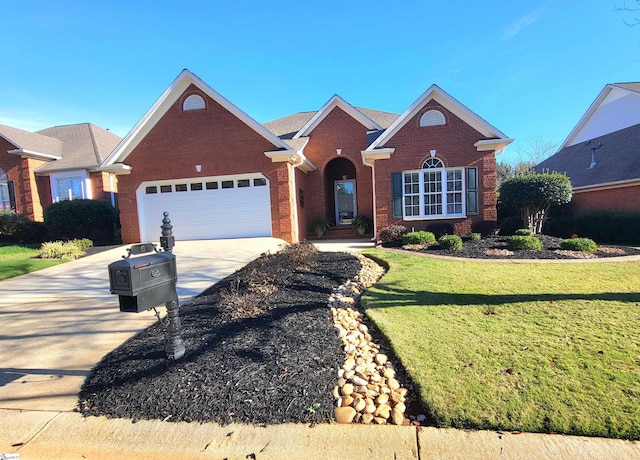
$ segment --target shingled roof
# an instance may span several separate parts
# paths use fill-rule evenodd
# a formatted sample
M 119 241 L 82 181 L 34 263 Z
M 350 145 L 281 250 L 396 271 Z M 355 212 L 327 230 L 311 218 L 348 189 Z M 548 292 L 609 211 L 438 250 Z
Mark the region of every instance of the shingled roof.
M 271 121 L 263 124 L 264 127 L 280 138 L 288 142 L 294 137 L 296 133 L 306 125 L 317 112 L 316 110 L 311 112 L 300 112 Z M 368 144 L 372 141 L 395 121 L 399 116 L 398 114 L 371 109 L 355 107 L 360 112 L 384 129 L 377 131 L 368 136 Z
M 570 179 L 574 189 L 635 180 L 640 180 L 640 123 L 599 137 L 564 148 L 535 167 L 537 172 L 556 172 L 565 173 Z M 591 166 L 593 160 L 596 164 Z
M 5 125 L 0 125 L 0 137 L 2 137 L 14 146 L 16 150 L 20 150 L 57 157 L 62 156 L 62 142 L 58 139 L 37 133 L 27 131 Z

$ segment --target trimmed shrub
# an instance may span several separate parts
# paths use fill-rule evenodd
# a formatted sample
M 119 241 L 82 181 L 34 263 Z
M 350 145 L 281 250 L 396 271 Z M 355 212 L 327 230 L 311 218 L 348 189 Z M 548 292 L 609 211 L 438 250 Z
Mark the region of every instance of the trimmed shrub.
M 569 215 L 563 215 L 565 216 L 551 217 L 543 224 L 543 234 L 563 238 L 567 238 L 576 233 L 575 226 L 575 219 Z
M 435 238 L 440 238 L 441 236 L 446 235 L 454 234 L 454 227 L 451 223 L 443 222 L 433 222 L 426 226 L 426 231 L 433 233 L 437 237 Z
M 85 250 L 93 246 L 93 242 L 89 239 L 85 238 L 81 239 L 79 239 L 71 240 L 69 243 L 77 245 L 80 249 Z
M 45 224 L 39 222 L 32 221 L 26 216 L 9 211 L 0 211 L 0 238 L 6 241 L 18 243 L 43 243 L 46 232 Z
M 515 235 L 508 238 L 508 246 L 510 250 L 542 250 L 542 243 L 537 237 L 529 235 Z
M 470 238 L 470 239 L 474 241 L 478 241 L 482 239 L 482 235 L 483 234 L 474 232 L 475 233 L 471 233 Z
M 401 225 L 393 225 L 382 228 L 380 231 L 380 240 L 384 246 L 401 246 L 403 236 L 407 229 Z
M 471 228 L 473 233 L 479 233 L 483 236 L 495 235 L 499 232 L 500 227 L 497 221 L 487 220 L 482 220 L 484 221 L 474 222 Z
M 588 238 L 574 238 L 572 239 L 568 239 L 561 241 L 560 245 L 561 249 L 591 253 L 597 252 L 597 247 L 596 243 L 592 240 Z
M 43 259 L 66 259 L 75 260 L 84 255 L 84 251 L 78 243 L 71 241 L 68 242 L 58 241 L 50 242 L 43 243 L 40 249 L 39 257 Z
M 506 217 L 500 221 L 500 227 L 499 234 L 503 236 L 508 235 L 513 235 L 515 231 L 524 227 L 524 223 L 521 217 L 517 215 L 514 215 Z
M 88 238 L 99 244 L 113 243 L 115 229 L 119 212 L 109 203 L 97 200 L 77 199 L 79 200 L 67 200 L 52 204 L 45 210 L 44 218 L 50 238 L 54 239 L 67 240 L 83 238 Z
M 595 211 L 588 211 L 576 217 L 575 228 L 575 233 L 585 237 L 590 238 L 599 243 L 618 244 L 631 244 L 636 245 L 640 244 L 640 212 L 636 211 Z
M 437 240 L 441 248 L 447 250 L 458 250 L 463 247 L 463 243 L 461 238 L 457 235 L 443 235 Z
M 411 244 L 432 244 L 436 242 L 436 239 L 434 234 L 430 232 L 422 231 L 416 232 L 410 232 L 403 235 L 402 239 L 404 245 Z
M 533 236 L 533 232 L 530 229 L 522 228 L 523 229 L 519 229 L 514 232 L 514 235 L 521 236 Z

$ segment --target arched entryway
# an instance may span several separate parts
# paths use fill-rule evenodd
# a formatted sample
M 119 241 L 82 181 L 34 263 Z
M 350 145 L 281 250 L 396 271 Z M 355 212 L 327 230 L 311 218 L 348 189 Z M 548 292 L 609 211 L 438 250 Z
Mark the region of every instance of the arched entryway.
M 335 222 L 336 226 L 350 225 L 352 220 L 357 214 L 357 196 L 356 169 L 354 164 L 348 158 L 335 158 L 327 164 L 324 175 L 325 177 L 325 183 L 327 215 L 331 216 L 331 220 Z

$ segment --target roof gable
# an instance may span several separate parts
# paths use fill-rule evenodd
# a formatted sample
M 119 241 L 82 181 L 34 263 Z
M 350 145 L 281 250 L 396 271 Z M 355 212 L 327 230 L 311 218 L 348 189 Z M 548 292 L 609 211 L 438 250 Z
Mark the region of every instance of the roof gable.
M 475 129 L 488 139 L 498 139 L 503 140 L 502 147 L 512 141 L 503 133 L 476 114 L 436 85 L 434 84 L 424 93 L 402 114 L 395 121 L 384 133 L 372 142 L 367 151 L 383 148 L 388 141 L 410 120 L 433 99 L 459 118 Z
M 618 84 L 607 84 L 594 101 L 561 145 L 559 150 L 599 136 L 605 135 L 640 123 L 640 83 L 620 83 Z
M 291 148 L 275 135 L 217 92 L 189 70 L 184 69 L 126 136 L 122 140 L 112 153 L 108 156 L 102 164 L 103 167 L 113 165 L 124 161 L 128 156 L 176 101 L 180 98 L 186 89 L 192 84 L 202 91 L 212 99 L 272 144 L 276 150 L 291 150 Z
M 328 102 L 324 104 L 322 108 L 312 116 L 302 128 L 294 135 L 293 139 L 308 136 L 314 128 L 320 124 L 331 112 L 334 108 L 338 107 L 362 124 L 369 130 L 378 130 L 382 129 L 380 126 L 363 113 L 336 94 L 330 98 Z
M 17 148 L 8 152 L 29 156 L 37 157 L 48 160 L 59 159 L 63 152 L 63 142 L 58 139 L 43 134 L 31 132 L 4 125 L 0 125 L 0 136 Z

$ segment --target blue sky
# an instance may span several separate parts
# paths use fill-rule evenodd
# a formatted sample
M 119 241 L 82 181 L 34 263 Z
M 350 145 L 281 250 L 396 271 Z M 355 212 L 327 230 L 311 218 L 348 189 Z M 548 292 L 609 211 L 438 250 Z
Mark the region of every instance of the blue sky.
M 434 82 L 510 137 L 516 138 L 520 145 L 508 147 L 499 160 L 517 162 L 520 152 L 533 138 L 562 142 L 606 83 L 640 81 L 640 26 L 628 27 L 623 20 L 633 21 L 634 14 L 615 10 L 624 6 L 624 0 L 491 1 L 475 2 L 428 1 L 330 1 L 315 2 L 263 1 L 78 1 L 7 1 L 3 6 L 3 26 L 0 30 L 0 123 L 28 130 L 89 121 L 124 136 L 185 67 L 190 70 L 255 119 L 263 123 L 295 112 L 318 110 L 335 92 L 354 105 L 401 113 Z

